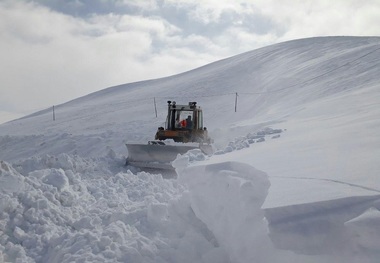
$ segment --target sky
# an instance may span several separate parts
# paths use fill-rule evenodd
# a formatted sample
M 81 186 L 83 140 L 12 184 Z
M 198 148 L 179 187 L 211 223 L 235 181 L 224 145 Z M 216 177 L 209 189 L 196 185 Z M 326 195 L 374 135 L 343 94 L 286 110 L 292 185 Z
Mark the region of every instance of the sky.
M 36 0 L 0 0 L 0 72 L 1 76 L 0 99 L 0 123 L 24 116 L 32 113 L 111 86 L 174 75 L 228 57 L 280 42 L 307 37 L 344 35 L 348 36 L 380 36 L 380 0 L 244 0 L 204 0 L 200 1 L 190 0 Z

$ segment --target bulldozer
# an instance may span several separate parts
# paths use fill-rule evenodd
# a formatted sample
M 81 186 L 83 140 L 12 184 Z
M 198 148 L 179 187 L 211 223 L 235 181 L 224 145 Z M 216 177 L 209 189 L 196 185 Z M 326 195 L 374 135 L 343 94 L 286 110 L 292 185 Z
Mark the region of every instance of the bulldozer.
M 173 170 L 171 162 L 176 159 L 178 154 L 183 154 L 193 149 L 200 149 L 204 154 L 209 155 L 213 153 L 212 143 L 212 139 L 208 136 L 208 132 L 207 128 L 203 126 L 203 113 L 201 107 L 197 106 L 197 102 L 190 102 L 186 105 L 179 105 L 174 101 L 168 101 L 168 110 L 165 127 L 159 127 L 155 135 L 155 140 L 150 141 L 146 144 L 137 144 L 127 143 L 128 157 L 125 164 L 141 168 L 143 170 L 159 169 L 160 170 Z

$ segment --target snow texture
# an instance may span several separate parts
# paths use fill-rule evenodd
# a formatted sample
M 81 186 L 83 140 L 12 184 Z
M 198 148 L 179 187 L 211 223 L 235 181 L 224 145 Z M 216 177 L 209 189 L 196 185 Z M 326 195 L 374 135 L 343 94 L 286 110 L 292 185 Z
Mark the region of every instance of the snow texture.
M 96 92 L 55 107 L 55 122 L 50 108 L 0 126 L 0 262 L 195 262 L 212 263 L 249 262 L 314 263 L 319 262 L 378 263 L 380 256 L 380 187 L 379 170 L 380 142 L 378 134 L 380 127 L 380 37 L 322 37 L 284 42 L 225 59 L 188 72 L 165 78 L 121 85 Z M 214 155 L 206 156 L 196 149 L 178 157 L 173 163 L 177 176 L 167 180 L 158 172 L 146 173 L 133 166 L 125 166 L 126 142 L 145 143 L 153 138 L 157 128 L 165 122 L 167 100 L 175 100 L 179 103 L 197 101 L 204 111 L 204 120 L 216 150 Z

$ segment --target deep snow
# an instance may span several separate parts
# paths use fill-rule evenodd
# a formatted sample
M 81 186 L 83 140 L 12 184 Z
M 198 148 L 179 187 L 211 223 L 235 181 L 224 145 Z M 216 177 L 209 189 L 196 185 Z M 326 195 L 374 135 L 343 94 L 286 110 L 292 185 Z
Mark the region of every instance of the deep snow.
M 11 262 L 378 262 L 380 247 L 380 188 L 379 171 L 380 141 L 377 132 L 380 127 L 379 109 L 380 99 L 380 37 L 326 37 L 297 40 L 266 47 L 213 63 L 194 70 L 170 77 L 112 87 L 55 107 L 56 120 L 52 121 L 52 108 L 0 125 L 0 261 Z M 143 142 L 153 138 L 156 128 L 165 121 L 167 99 L 184 103 L 195 100 L 204 110 L 206 124 L 218 150 L 215 155 L 207 157 L 196 151 L 192 151 L 173 162 L 179 177 L 164 180 L 161 175 L 139 172 L 136 168 L 123 166 L 127 152 L 124 142 Z M 158 117 L 155 116 L 154 99 L 157 103 Z M 235 107 L 236 94 L 238 99 L 237 113 Z

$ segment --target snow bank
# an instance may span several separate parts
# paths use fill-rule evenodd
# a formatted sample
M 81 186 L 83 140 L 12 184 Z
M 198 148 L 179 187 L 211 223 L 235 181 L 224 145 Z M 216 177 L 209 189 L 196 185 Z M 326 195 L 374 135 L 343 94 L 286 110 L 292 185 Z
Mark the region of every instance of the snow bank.
M 377 229 L 379 214 L 378 210 L 379 204 L 375 196 L 322 203 L 313 203 L 302 206 L 262 208 L 270 186 L 267 175 L 246 164 L 231 162 L 206 165 L 198 165 L 203 158 L 196 150 L 175 161 L 179 175 L 178 180 L 165 180 L 162 176 L 145 173 L 134 174 L 122 167 L 121 162 L 112 152 L 104 158 L 88 159 L 67 155 L 34 157 L 13 165 L 1 161 L 0 170 L 0 257 L 6 262 L 189 262 L 217 263 L 244 262 L 318 262 L 326 258 L 320 255 L 316 258 L 292 254 L 274 248 L 267 234 L 268 226 L 264 217 L 264 212 L 269 223 L 270 237 L 278 247 L 306 253 L 322 244 L 321 254 L 326 254 L 325 248 L 350 254 L 349 248 L 360 255 L 359 260 L 345 262 L 375 262 L 380 234 L 372 229 Z M 368 261 L 363 261 L 363 255 L 368 255 Z M 377 207 L 370 210 L 366 211 L 366 207 Z
M 354 196 L 332 200 L 318 202 L 299 204 L 282 207 L 265 208 L 265 215 L 269 224 L 269 236 L 277 248 L 295 251 L 302 254 L 325 255 L 330 255 L 334 258 L 349 262 L 378 262 L 380 238 L 379 226 L 380 222 L 380 212 L 376 209 L 367 209 L 379 204 L 380 197 L 379 193 L 365 196 Z
M 233 262 L 239 252 L 247 254 L 246 258 L 250 258 L 250 252 L 243 246 L 241 250 L 239 245 L 230 246 L 248 229 L 252 233 L 245 237 L 246 244 L 253 240 L 255 234 L 263 235 L 265 231 L 262 212 L 257 214 L 264 199 L 269 185 L 265 175 L 257 173 L 257 185 L 238 173 L 256 174 L 247 167 L 234 164 L 226 164 L 218 183 L 213 186 L 213 177 L 206 174 L 204 178 L 198 177 L 198 186 L 206 182 L 212 188 L 198 189 L 192 187 L 188 190 L 175 180 L 165 180 L 162 176 L 145 173 L 133 174 L 122 166 L 113 154 L 97 159 L 88 159 L 63 154 L 56 156 L 46 156 L 30 158 L 13 165 L 1 161 L 0 178 L 1 183 L 0 198 L 0 252 L 5 262 L 174 262 L 201 262 L 208 263 Z M 231 211 L 244 225 L 227 228 L 229 224 L 235 225 L 233 216 L 226 214 L 223 220 L 213 225 L 216 211 L 207 215 L 202 207 L 193 200 L 208 200 L 208 193 L 223 193 L 225 184 L 231 184 L 231 192 L 222 200 L 227 201 L 231 196 L 240 192 L 240 198 L 225 203 L 225 211 Z M 197 152 L 191 152 L 194 159 L 200 158 Z M 235 241 L 227 241 L 230 233 Z M 216 168 L 212 166 L 205 171 L 212 171 Z M 235 207 L 235 201 L 242 205 Z M 243 215 L 238 214 L 246 210 Z M 215 194 L 212 198 L 218 198 Z

